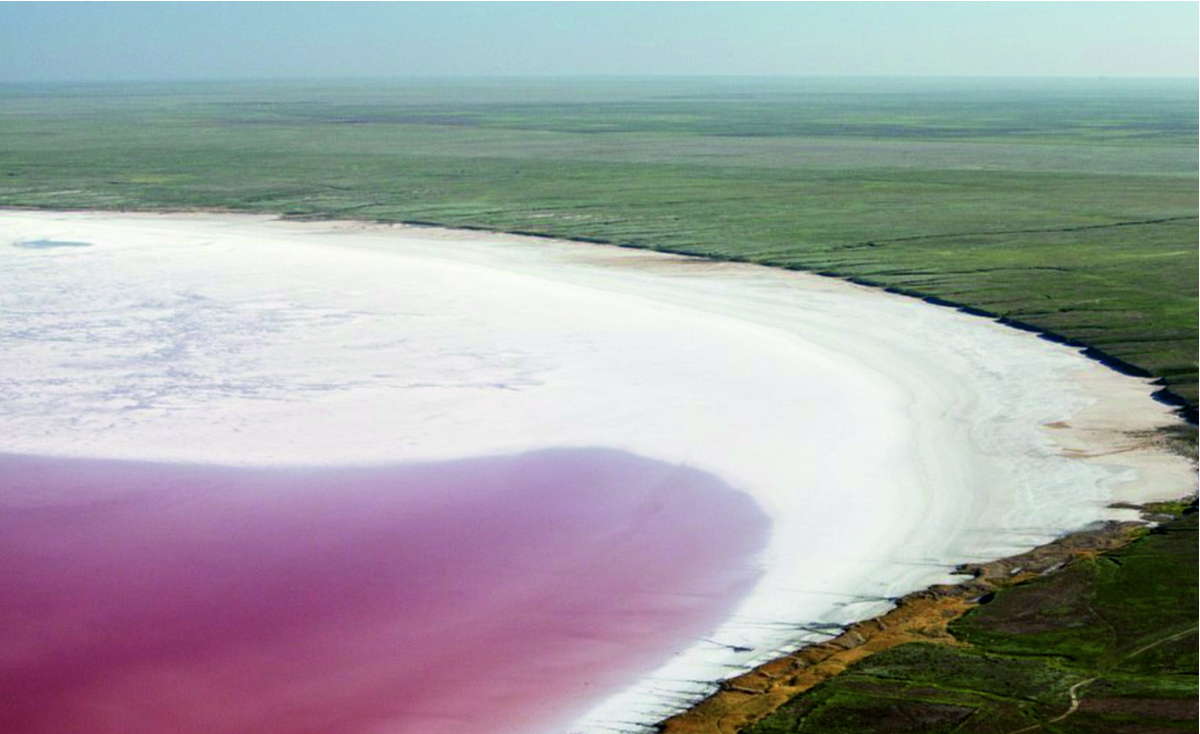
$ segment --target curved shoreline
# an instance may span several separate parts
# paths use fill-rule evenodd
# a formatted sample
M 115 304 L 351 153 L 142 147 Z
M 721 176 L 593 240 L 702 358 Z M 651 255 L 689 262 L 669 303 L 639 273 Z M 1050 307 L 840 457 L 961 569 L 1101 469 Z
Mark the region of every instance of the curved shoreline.
M 462 225 L 454 227 L 423 220 L 344 220 L 331 217 L 281 214 L 281 219 L 295 221 L 363 221 L 383 226 L 394 225 L 491 233 L 659 252 L 709 262 L 732 262 L 816 275 L 916 299 L 932 305 L 949 308 L 967 314 L 984 318 L 1018 330 L 1033 333 L 1053 343 L 1080 349 L 1082 355 L 1126 376 L 1149 379 L 1161 387 L 1153 393 L 1152 398 L 1175 409 L 1185 422 L 1195 425 L 1197 421 L 1197 407 L 1167 386 L 1163 379 L 1140 366 L 1113 355 L 1089 343 L 1035 324 L 960 302 L 931 295 L 915 290 L 886 285 L 864 277 L 844 275 L 837 272 L 759 262 L 728 256 L 701 255 L 674 248 L 623 243 L 602 238 L 561 236 L 525 230 L 492 229 Z M 232 210 L 212 210 L 233 213 L 237 213 Z
M 277 212 L 272 215 L 283 221 L 308 222 L 342 222 L 468 232 L 475 232 L 613 247 L 667 254 L 707 262 L 733 262 L 786 271 L 804 273 L 862 286 L 905 297 L 979 317 L 1019 330 L 1032 333 L 1053 343 L 1080 349 L 1081 354 L 1123 375 L 1151 380 L 1160 387 L 1152 393 L 1152 398 L 1173 408 L 1184 422 L 1197 425 L 1199 408 L 1170 388 L 1162 378 L 1138 365 L 1111 354 L 1087 342 L 1035 324 L 960 302 L 924 293 L 918 290 L 889 286 L 858 276 L 844 275 L 836 272 L 745 260 L 736 257 L 695 254 L 675 248 L 625 243 L 594 237 L 575 237 L 518 229 L 496 229 L 467 225 L 450 226 L 437 222 L 422 220 L 370 220 L 319 215 L 302 215 Z M 262 213 L 216 207 L 135 209 L 94 209 L 0 206 L 0 211 L 103 213 L 191 214 L 200 213 L 224 214 L 240 216 L 262 216 Z
M 949 624 L 986 602 L 997 592 L 1058 572 L 1077 559 L 1104 554 L 1126 547 L 1138 538 L 1138 531 L 1158 519 L 1148 508 L 1129 508 L 1141 510 L 1146 522 L 1109 521 L 1096 528 L 1072 533 L 1024 553 L 981 564 L 965 564 L 955 571 L 969 577 L 958 583 L 937 585 L 899 597 L 890 612 L 849 625 L 838 635 L 827 641 L 806 646 L 753 668 L 750 672 L 723 681 L 716 692 L 693 706 L 658 723 L 654 730 L 663 734 L 735 734 L 767 717 L 797 696 L 846 671 L 851 666 L 868 657 L 909 643 L 929 643 L 954 646 L 967 645 L 950 634 Z
M 650 261 L 646 259 L 635 258 L 636 261 L 627 264 L 631 267 L 639 267 L 643 266 L 654 267 L 657 265 L 652 264 L 646 265 Z M 689 255 L 689 261 L 706 265 L 712 263 L 712 260 L 697 258 L 693 255 Z M 769 269 L 769 267 L 763 267 L 751 265 L 744 265 L 738 267 L 756 267 L 756 269 L 765 270 L 771 270 L 774 272 L 787 272 L 780 269 Z M 649 253 L 649 251 L 634 251 L 637 252 L 645 252 Z M 677 267 L 677 264 L 669 266 L 672 267 Z M 1020 541 L 1018 541 L 1018 542 L 1020 546 Z

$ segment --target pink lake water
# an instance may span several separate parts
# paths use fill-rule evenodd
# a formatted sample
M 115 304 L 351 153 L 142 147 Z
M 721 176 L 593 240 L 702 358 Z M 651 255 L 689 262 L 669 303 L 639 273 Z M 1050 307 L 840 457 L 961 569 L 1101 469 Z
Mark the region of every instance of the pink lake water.
M 710 475 L 612 450 L 564 449 L 501 457 L 370 468 L 264 469 L 0 456 L 0 731 L 9 734 L 466 734 L 555 732 L 592 705 L 646 673 L 723 620 L 759 576 L 753 557 L 766 541 L 768 522 L 752 500 Z

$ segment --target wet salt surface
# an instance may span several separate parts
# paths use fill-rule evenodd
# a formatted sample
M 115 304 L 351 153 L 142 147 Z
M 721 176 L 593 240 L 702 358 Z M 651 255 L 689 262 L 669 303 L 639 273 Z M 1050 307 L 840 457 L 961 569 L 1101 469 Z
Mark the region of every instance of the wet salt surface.
M 13 243 L 14 246 L 25 249 L 43 249 L 66 248 L 91 247 L 93 243 L 79 241 L 41 240 L 24 241 Z
M 241 468 L 0 455 L 0 732 L 176 733 L 452 733 L 561 731 L 591 700 L 623 686 L 717 624 L 759 577 L 754 555 L 766 540 L 767 520 L 750 499 L 708 474 L 611 450 L 573 449 L 500 457 L 370 468 Z

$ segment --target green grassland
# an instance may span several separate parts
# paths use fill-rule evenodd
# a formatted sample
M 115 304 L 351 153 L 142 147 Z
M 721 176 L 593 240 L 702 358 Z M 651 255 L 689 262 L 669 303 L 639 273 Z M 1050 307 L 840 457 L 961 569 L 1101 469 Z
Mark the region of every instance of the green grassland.
M 1197 398 L 1197 85 L 1165 81 L 829 80 L 686 80 L 567 80 L 234 84 L 47 86 L 0 86 L 0 206 L 120 209 L 215 208 L 306 216 L 434 223 L 561 236 L 817 271 L 977 308 L 1087 345 L 1160 378 L 1194 406 Z
M 1197 85 L 1154 81 L 854 80 L 694 80 L 315 83 L 49 86 L 0 86 L 0 206 L 159 210 L 211 208 L 306 217 L 415 222 L 551 235 L 815 271 L 978 309 L 1094 348 L 1130 368 L 1153 374 L 1194 407 L 1197 399 Z M 756 734 L 864 732 L 1014 732 L 1040 724 L 1047 733 L 1196 731 L 1196 514 L 1191 514 L 1127 549 L 999 594 L 953 628 L 970 647 L 907 646 L 869 658 L 845 675 L 801 696 L 755 730 Z M 1183 451 L 1195 454 L 1195 431 L 1181 426 Z M 1070 707 L 1072 687 L 1082 703 L 1068 718 L 1050 723 Z
M 1197 724 L 1197 515 L 1194 505 L 1176 520 L 1150 532 L 1127 548 L 1094 558 L 1079 560 L 1061 571 L 1004 591 L 951 626 L 952 633 L 969 647 L 910 644 L 867 658 L 843 674 L 795 698 L 746 734 L 914 733 L 1011 734 L 1034 731 L 1049 734 L 1195 732 Z

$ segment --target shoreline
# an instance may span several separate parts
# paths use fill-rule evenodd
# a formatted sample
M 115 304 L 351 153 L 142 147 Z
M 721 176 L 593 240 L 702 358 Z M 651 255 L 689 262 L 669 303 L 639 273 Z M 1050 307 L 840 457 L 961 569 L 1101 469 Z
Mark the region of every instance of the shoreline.
M 955 572 L 969 577 L 958 583 L 937 585 L 896 598 L 894 608 L 887 613 L 851 624 L 830 640 L 805 646 L 760 665 L 746 673 L 722 681 L 718 690 L 700 702 L 658 723 L 654 730 L 660 734 L 736 734 L 765 718 L 796 697 L 837 676 L 867 657 L 910 643 L 929 643 L 953 646 L 970 646 L 951 635 L 948 625 L 987 602 L 996 593 L 1038 578 L 1051 577 L 1077 559 L 1105 554 L 1125 547 L 1139 539 L 1139 531 L 1163 518 L 1146 506 L 1127 506 L 1142 513 L 1143 521 L 1108 521 L 1098 527 L 1069 534 L 1027 552 L 979 564 L 963 564 Z M 1196 494 L 1181 499 L 1195 501 Z
M 1172 408 L 1183 422 L 1195 426 L 1200 418 L 1200 406 L 1194 405 L 1166 385 L 1163 380 L 1144 368 L 1113 355 L 1085 341 L 1072 338 L 1030 322 L 1011 318 L 995 312 L 914 290 L 884 285 L 867 278 L 844 275 L 831 271 L 754 262 L 734 257 L 702 255 L 671 248 L 618 242 L 597 237 L 574 237 L 517 229 L 495 229 L 469 225 L 451 226 L 427 220 L 392 220 L 343 218 L 327 215 L 290 214 L 285 212 L 259 212 L 216 207 L 135 209 L 120 208 L 96 209 L 0 206 L 0 211 L 155 214 L 172 215 L 205 214 L 276 217 L 279 221 L 322 223 L 344 222 L 386 227 L 406 227 L 420 229 L 472 232 L 594 245 L 665 254 L 705 262 L 729 262 L 783 271 L 809 274 L 913 299 L 998 323 L 1016 330 L 1031 333 L 1052 343 L 1080 349 L 1082 355 L 1122 375 L 1150 380 L 1159 387 L 1152 395 L 1153 399 Z
M 620 245 L 617 243 L 597 241 L 564 239 L 564 237 L 554 237 L 529 233 L 496 233 L 498 231 L 482 229 L 466 229 L 467 233 L 508 234 L 514 234 L 517 236 L 533 236 L 543 240 L 551 240 L 563 242 L 575 242 L 586 243 L 586 245 L 604 245 L 608 247 L 613 247 L 627 249 L 632 252 L 657 253 L 664 253 L 684 258 L 693 263 L 707 264 L 718 263 L 732 260 L 722 260 L 711 258 L 704 258 L 699 255 L 680 253 L 672 253 L 669 251 L 653 251 L 653 249 L 641 248 L 628 245 Z M 915 296 L 933 305 L 954 307 L 957 311 L 966 313 L 968 315 L 981 315 L 1004 326 L 1013 326 L 1015 330 L 1020 328 L 1012 324 L 1004 324 L 1003 321 L 984 313 L 974 313 L 963 307 L 956 306 L 951 303 L 936 303 L 916 294 L 899 293 L 899 291 L 893 290 L 889 292 L 897 296 L 905 296 L 905 300 L 910 300 Z M 901 597 L 901 607 L 883 615 L 882 619 L 887 620 L 888 616 L 894 614 L 907 606 L 902 600 L 912 597 L 914 601 L 909 603 L 916 603 L 917 598 L 924 598 L 922 595 L 930 594 L 931 591 L 927 589 L 922 591 L 914 591 L 912 594 Z M 743 264 L 742 267 L 753 267 L 756 269 L 771 270 L 777 272 L 807 272 L 766 265 Z M 772 672 L 774 664 L 779 663 L 780 660 L 793 660 L 797 654 L 792 654 L 781 658 L 775 658 L 774 661 L 764 664 L 755 670 L 763 670 L 763 672 Z M 879 291 L 889 289 L 881 289 L 872 284 L 856 283 L 851 279 L 839 278 L 841 282 L 850 283 L 858 287 L 878 292 Z M 1024 554 L 1016 555 L 1011 558 L 1025 558 L 1026 555 L 1033 553 L 1038 553 L 1038 548 L 1042 549 L 1054 547 L 1061 544 L 1061 539 L 1049 542 L 1047 546 L 1041 546 Z M 322 218 L 319 222 L 328 223 L 348 223 L 353 226 L 354 224 L 362 222 L 361 219 L 330 219 Z M 447 229 L 438 225 L 433 225 L 426 223 L 415 224 L 416 227 L 441 230 L 451 234 L 458 230 Z M 815 650 L 822 649 L 824 645 L 830 645 L 839 646 L 834 643 L 834 639 L 829 642 L 816 643 L 806 646 L 801 650 Z M 6 211 L 24 211 L 47 212 L 70 211 L 81 211 L 79 210 L 57 210 L 35 209 L 10 209 Z M 1095 354 L 1084 354 L 1094 361 L 1101 361 L 1107 369 L 1113 366 L 1098 359 Z M 231 212 L 221 211 L 222 215 L 247 216 L 246 212 Z M 105 210 L 84 210 L 89 213 L 120 213 L 115 210 L 111 211 Z M 378 223 L 384 228 L 392 228 L 396 227 L 397 223 L 385 222 L 387 223 Z M 870 625 L 872 621 L 879 618 L 871 618 L 861 622 L 856 622 L 856 625 Z M 279 220 L 284 223 L 291 222 L 295 222 L 296 218 L 285 217 Z M 248 216 L 269 217 L 273 216 L 265 213 L 252 214 Z M 178 213 L 184 213 L 184 215 L 198 215 L 196 211 L 175 212 Z M 851 649 L 865 649 L 863 644 L 854 644 Z M 151 215 L 157 215 L 162 212 L 154 211 L 149 212 L 139 211 L 136 213 L 151 213 Z M 1007 559 L 1002 559 L 994 563 L 1003 565 Z M 400 226 L 406 228 L 415 226 L 412 224 L 403 224 Z M 365 227 L 373 227 L 373 224 L 369 222 L 364 222 Z M 845 632 L 843 637 L 855 628 L 852 624 L 849 631 Z M 1051 435 L 1054 433 L 1047 429 L 1044 433 Z M 732 680 L 742 681 L 743 676 L 738 676 L 740 677 Z M 305 218 L 304 222 L 311 222 L 312 218 Z M 962 584 L 953 584 L 948 587 L 953 588 Z M 809 275 L 821 275 L 821 273 L 809 273 Z M 739 688 L 743 687 L 740 683 L 735 685 Z M 1087 437 L 1082 438 L 1076 437 L 1084 441 Z M 748 673 L 749 677 L 756 673 Z M 1054 340 L 1047 337 L 1049 342 Z M 1109 537 L 1101 533 L 1102 537 Z M 681 733 L 686 729 L 679 729 Z M 1121 510 L 1127 510 L 1123 506 Z M 965 584 L 969 584 L 973 582 L 965 582 Z M 935 588 L 941 588 L 941 586 L 935 586 Z M 201 213 L 212 213 L 210 212 L 198 212 Z M 673 718 L 667 722 L 674 721 Z M 1108 541 L 1097 541 L 1100 542 L 1110 542 Z M 735 694 L 739 691 L 733 691 Z

